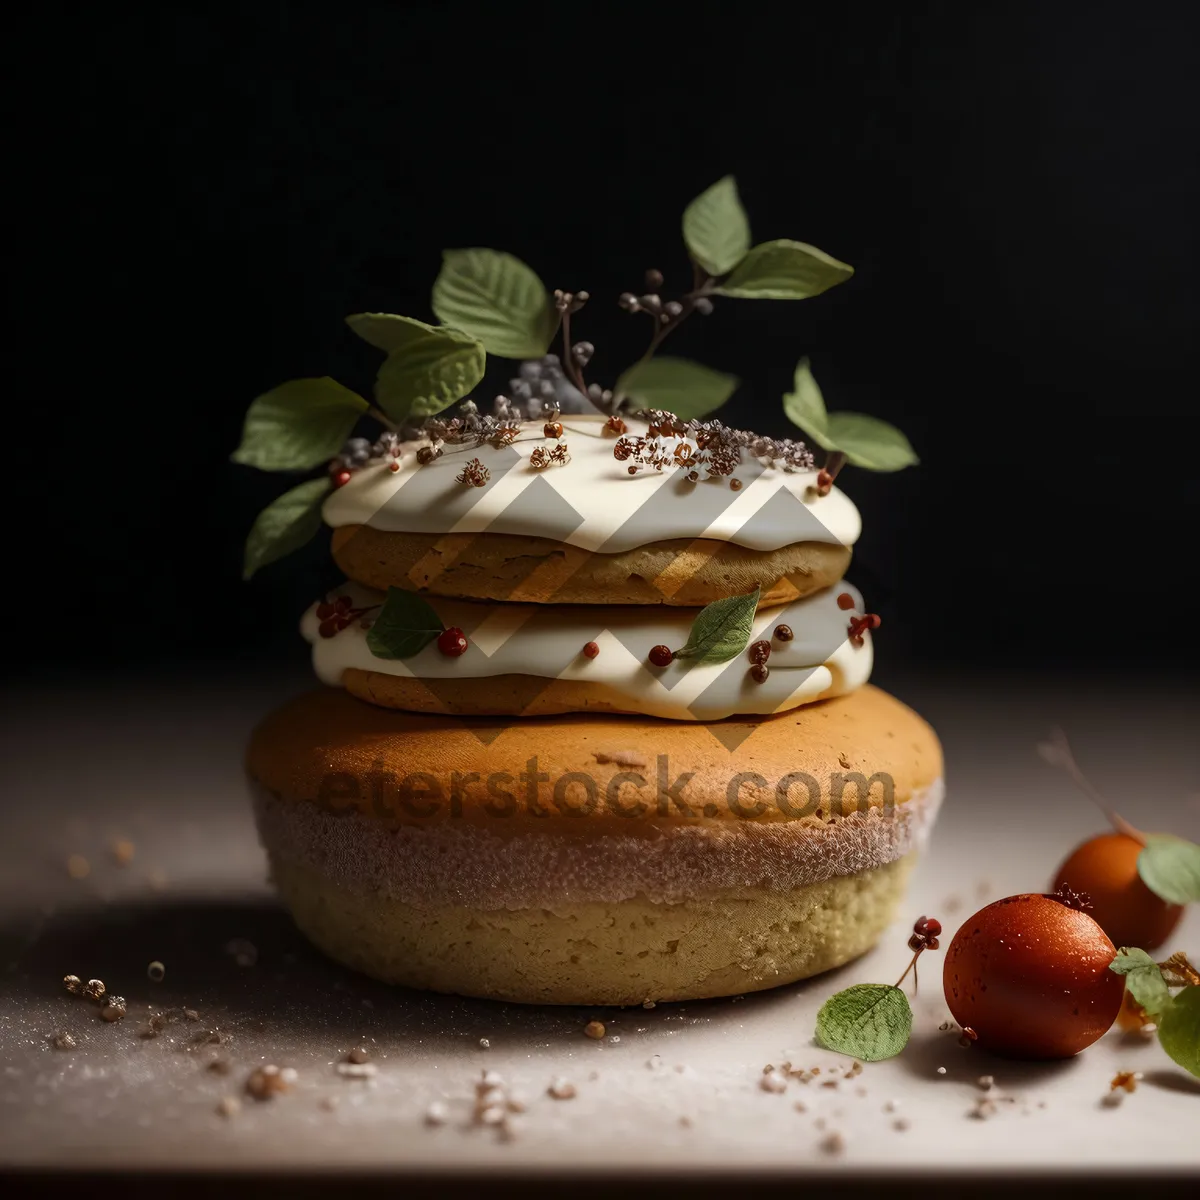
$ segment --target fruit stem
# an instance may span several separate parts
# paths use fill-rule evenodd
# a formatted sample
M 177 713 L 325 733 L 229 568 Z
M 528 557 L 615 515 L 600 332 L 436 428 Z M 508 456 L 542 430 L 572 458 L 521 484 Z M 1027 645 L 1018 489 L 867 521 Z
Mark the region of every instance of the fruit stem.
M 902 985 L 904 981 L 911 971 L 914 978 L 914 996 L 918 989 L 919 983 L 917 971 L 917 962 L 924 948 L 923 947 L 918 949 L 914 952 L 913 956 L 905 970 L 894 986 L 898 988 Z
M 1175 952 L 1164 962 L 1157 964 L 1164 975 L 1164 981 L 1170 986 L 1200 986 L 1200 973 L 1190 962 L 1184 952 Z
M 1084 774 L 1075 760 L 1064 732 L 1059 728 L 1055 728 L 1051 733 L 1053 747 L 1057 753 L 1051 761 L 1062 767 L 1077 785 L 1105 815 L 1117 832 L 1129 837 L 1145 846 L 1146 835 L 1125 820 L 1107 801 Z

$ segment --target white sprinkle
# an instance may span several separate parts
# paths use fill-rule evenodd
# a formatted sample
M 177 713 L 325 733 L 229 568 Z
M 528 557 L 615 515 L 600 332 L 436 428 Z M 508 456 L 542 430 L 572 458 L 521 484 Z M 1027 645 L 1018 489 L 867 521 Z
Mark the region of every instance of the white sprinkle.
M 944 1067 L 938 1067 L 936 1071 L 937 1075 L 943 1076 L 947 1074 L 947 1069 Z
M 425 1116 L 425 1124 L 432 1126 L 439 1126 L 445 1123 L 449 1115 L 447 1106 L 442 1101 L 434 1101 L 428 1106 Z
M 783 1093 L 787 1087 L 787 1080 L 772 1069 L 760 1077 L 760 1088 L 766 1092 L 776 1094 Z
M 373 1063 L 356 1063 L 344 1062 L 337 1064 L 336 1068 L 339 1075 L 349 1078 L 362 1079 L 368 1079 L 374 1077 L 377 1073 L 377 1066 Z
M 485 1037 L 479 1039 L 479 1047 L 482 1049 L 490 1049 L 490 1040 Z

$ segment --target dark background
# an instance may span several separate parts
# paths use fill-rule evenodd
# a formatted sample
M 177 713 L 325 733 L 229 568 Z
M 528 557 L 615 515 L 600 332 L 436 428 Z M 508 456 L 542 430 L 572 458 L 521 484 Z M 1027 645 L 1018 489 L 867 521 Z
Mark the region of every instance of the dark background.
M 786 432 L 779 402 L 798 356 L 809 353 L 831 407 L 865 410 L 901 425 L 924 460 L 921 468 L 883 477 L 849 469 L 842 479 L 866 520 L 852 575 L 886 619 L 877 650 L 892 665 L 1188 666 L 1198 663 L 1194 589 L 1200 490 L 1190 427 L 1196 402 L 1198 156 L 1197 23 L 1186 5 L 915 5 L 901 16 L 864 5 L 311 4 L 42 8 L 10 33 L 7 70 L 18 116 L 9 161 L 11 326 L 17 371 L 8 400 L 11 558 L 27 590 L 14 589 L 7 666 L 70 670 L 306 657 L 294 620 L 329 576 L 324 542 L 241 583 L 241 543 L 254 515 L 285 483 L 227 463 L 250 399 L 285 379 L 325 373 L 366 392 L 378 357 L 340 323 L 346 313 L 376 308 L 425 318 L 442 247 L 485 244 L 523 256 L 550 285 L 592 291 L 584 335 L 599 345 L 591 376 L 611 381 L 641 348 L 645 328 L 614 305 L 654 265 L 681 289 L 688 275 L 678 227 L 683 205 L 721 174 L 735 172 L 758 239 L 798 237 L 856 265 L 852 282 L 806 303 L 727 301 L 680 332 L 671 349 L 736 373 L 745 381 L 722 417 L 767 433 Z M 478 394 L 488 400 L 510 374 L 500 363 Z

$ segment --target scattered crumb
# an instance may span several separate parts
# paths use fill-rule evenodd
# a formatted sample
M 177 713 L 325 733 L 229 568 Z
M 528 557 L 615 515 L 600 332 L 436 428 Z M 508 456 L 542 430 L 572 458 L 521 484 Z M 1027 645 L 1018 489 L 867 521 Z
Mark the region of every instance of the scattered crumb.
M 851 764 L 846 754 L 844 752 L 839 753 L 838 760 L 841 767 L 845 770 L 851 769 Z
M 98 979 L 91 979 L 82 987 L 82 995 L 88 999 L 98 1003 L 102 1001 L 106 993 L 106 987 L 103 981 Z
M 1121 1089 L 1129 1093 L 1136 1091 L 1137 1085 L 1144 1075 L 1140 1072 L 1121 1071 L 1113 1078 L 1110 1084 L 1110 1090 L 1114 1092 Z
M 426 1125 L 431 1126 L 442 1126 L 448 1119 L 449 1114 L 447 1106 L 442 1101 L 434 1101 L 427 1108 L 424 1119 Z
M 910 1121 L 904 1118 L 899 1118 L 893 1122 L 893 1129 L 899 1132 L 906 1132 L 911 1126 Z
M 248 1094 L 260 1101 L 270 1099 L 289 1090 L 297 1079 L 297 1072 L 292 1068 L 282 1068 L 269 1064 L 254 1070 L 247 1079 L 245 1087 Z
M 213 1059 L 207 1064 L 206 1069 L 210 1072 L 223 1076 L 229 1074 L 231 1070 L 231 1066 L 229 1062 L 223 1059 Z
M 643 1002 L 642 1007 L 648 1010 L 656 1008 L 656 1002 L 652 1000 L 648 999 Z
M 691 1128 L 693 1123 L 689 1117 L 685 1116 L 679 1116 L 679 1125 L 684 1128 Z
M 621 1039 L 620 1035 L 614 1035 L 609 1039 L 612 1044 L 616 1044 L 620 1043 Z
M 251 967 L 256 964 L 258 957 L 258 949 L 253 943 L 243 938 L 233 938 L 225 946 L 226 953 L 230 955 L 238 966 Z
M 990 1091 L 996 1086 L 994 1076 L 990 1075 L 982 1075 L 977 1079 L 976 1084 L 982 1091 Z
M 88 859 L 80 854 L 70 854 L 67 860 L 66 866 L 67 873 L 71 879 L 81 880 L 89 876 L 91 868 Z
M 894 1098 L 886 1102 L 882 1110 L 889 1113 L 897 1112 L 900 1106 L 900 1102 Z
M 479 1047 L 482 1049 L 490 1049 L 490 1041 L 487 1037 L 483 1037 L 479 1039 Z
M 657 1071 L 662 1069 L 665 1065 L 660 1055 L 656 1053 L 646 1061 L 645 1065 L 648 1069 Z
M 162 982 L 165 977 L 165 967 L 162 962 L 157 960 L 150 963 L 147 968 L 147 976 L 151 982 L 157 983 Z
M 133 842 L 127 839 L 115 839 L 110 845 L 110 852 L 115 863 L 119 866 L 128 866 L 135 856 L 135 847 Z
M 189 1021 L 199 1021 L 199 1014 L 197 1010 L 187 1008 L 183 1008 L 183 1014 L 184 1018 Z
M 55 1049 L 63 1051 L 74 1050 L 77 1046 L 76 1039 L 69 1033 L 65 1031 L 62 1031 L 52 1036 L 49 1040 Z
M 998 1107 L 995 1101 L 987 1097 L 980 1097 L 975 1102 L 969 1115 L 974 1118 L 982 1120 L 987 1119 L 995 1115 L 998 1111 Z
M 846 1147 L 846 1141 L 843 1135 L 837 1131 L 833 1131 L 826 1136 L 820 1143 L 820 1148 L 827 1153 L 834 1154 L 839 1154 L 843 1153 Z
M 69 974 L 64 977 L 63 982 L 66 989 L 69 993 L 78 995 L 83 993 L 83 981 L 76 975 Z
M 807 1106 L 802 1100 L 797 1100 L 794 1104 L 795 1111 L 803 1113 L 808 1111 Z
M 839 1086 L 839 1080 L 835 1078 L 831 1078 L 823 1081 L 820 1086 L 826 1089 L 837 1089 Z
M 955 1023 L 951 1020 L 943 1020 L 939 1025 L 939 1031 L 944 1032 L 948 1031 L 956 1027 Z
M 556 1077 L 547 1088 L 547 1094 L 555 1100 L 568 1100 L 576 1097 L 577 1091 L 574 1085 L 562 1077 Z
M 106 998 L 99 1015 L 107 1022 L 113 1022 L 123 1019 L 127 1013 L 126 1001 L 123 996 L 111 995 Z
M 592 1039 L 597 1040 L 604 1038 L 606 1031 L 605 1025 L 601 1022 L 597 1020 L 591 1020 L 585 1026 L 583 1031 L 586 1036 Z
M 856 1059 L 852 1063 L 846 1074 L 846 1078 L 852 1078 L 862 1073 L 864 1066 L 862 1062 Z
M 241 1102 L 237 1097 L 230 1095 L 222 1098 L 216 1108 L 216 1112 L 223 1117 L 230 1118 L 237 1115 L 241 1109 Z
M 780 1094 L 787 1090 L 787 1080 L 772 1068 L 761 1076 L 759 1082 L 761 1090 L 774 1094 Z
M 947 1069 L 943 1066 L 941 1066 L 936 1069 L 936 1073 L 940 1076 L 945 1076 L 947 1073 Z

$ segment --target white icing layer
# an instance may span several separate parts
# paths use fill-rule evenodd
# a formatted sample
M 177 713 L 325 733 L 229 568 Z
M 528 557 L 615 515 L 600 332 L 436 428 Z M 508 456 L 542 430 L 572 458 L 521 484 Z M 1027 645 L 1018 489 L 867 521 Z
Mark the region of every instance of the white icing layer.
M 362 468 L 324 502 L 323 518 L 331 527 L 364 524 L 383 531 L 418 533 L 497 533 L 545 537 L 600 553 L 616 553 L 668 539 L 707 537 L 765 551 L 804 541 L 852 545 L 861 533 L 861 519 L 851 500 L 835 488 L 824 497 L 815 495 L 816 471 L 789 471 L 762 463 L 747 452 L 734 476 L 743 486 L 734 492 L 728 476 L 687 483 L 683 469 L 645 470 L 630 476 L 627 463 L 614 459 L 615 434 L 605 433 L 603 416 L 565 416 L 562 421 L 571 462 L 535 470 L 528 461 L 535 447 L 553 448 L 555 440 L 542 437 L 538 424 L 530 423 L 513 446 L 446 446 L 443 456 L 422 467 L 415 458 L 420 442 L 405 443 L 396 473 L 383 462 Z M 456 483 L 456 477 L 471 458 L 478 458 L 492 473 L 485 487 Z M 630 436 L 645 435 L 646 423 L 627 418 Z M 689 439 L 665 438 L 661 441 L 668 452 Z
M 383 895 L 418 906 L 449 905 L 490 909 L 555 908 L 564 903 L 619 902 L 639 895 L 658 903 L 676 903 L 730 889 L 762 888 L 786 891 L 881 866 L 925 846 L 945 792 L 941 778 L 901 803 L 821 823 L 734 821 L 662 830 L 657 837 L 606 835 L 585 838 L 533 832 L 507 836 L 460 822 L 398 827 L 360 815 L 331 812 L 314 803 L 280 800 L 257 784 L 252 785 L 259 836 L 272 857 L 315 868 L 339 886 L 367 895 Z
M 752 681 L 746 652 L 723 664 L 703 665 L 681 659 L 660 670 L 648 664 L 649 649 L 661 644 L 676 650 L 684 645 L 697 610 L 659 606 L 616 606 L 487 604 L 431 597 L 427 598 L 445 625 L 463 629 L 469 648 L 459 657 L 444 656 L 433 642 L 415 656 L 401 660 L 375 657 L 367 645 L 367 633 L 357 621 L 331 638 L 320 637 L 315 603 L 301 619 L 301 633 L 312 643 L 314 668 L 321 681 L 336 687 L 349 667 L 423 680 L 436 695 L 438 680 L 477 680 L 483 690 L 489 677 L 510 674 L 602 684 L 617 694 L 626 712 L 680 720 L 710 721 L 740 714 L 769 714 L 856 689 L 868 681 L 874 657 L 869 634 L 856 646 L 847 637 L 851 612 L 839 608 L 836 597 L 848 592 L 861 612 L 862 598 L 856 589 L 843 582 L 821 592 L 756 614 L 751 640 L 771 639 L 770 675 L 763 684 Z M 383 594 L 349 582 L 336 593 L 350 597 L 357 608 L 382 603 Z M 788 624 L 795 635 L 789 643 L 771 638 L 775 626 Z M 600 648 L 594 660 L 583 655 L 582 647 L 591 640 Z

